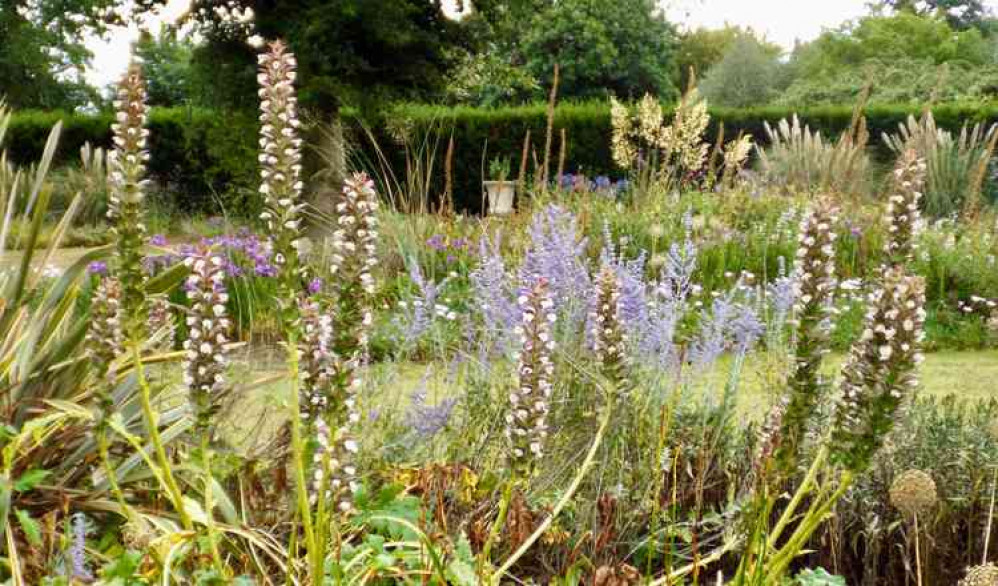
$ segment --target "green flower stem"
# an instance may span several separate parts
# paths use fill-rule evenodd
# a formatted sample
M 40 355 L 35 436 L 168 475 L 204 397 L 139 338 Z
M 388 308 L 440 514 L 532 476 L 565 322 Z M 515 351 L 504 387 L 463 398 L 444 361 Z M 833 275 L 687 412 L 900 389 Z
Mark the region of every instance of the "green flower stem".
M 106 423 L 102 419 L 98 424 L 95 431 L 97 448 L 99 457 L 112 494 L 122 509 L 122 514 L 131 520 L 133 513 L 126 501 L 117 479 L 116 472 L 111 464 L 109 452 L 109 442 L 107 436 L 107 428 Z
M 201 443 L 204 489 L 204 504 L 206 519 L 206 529 L 213 563 L 220 579 L 224 579 L 226 575 L 224 566 L 219 552 L 213 511 L 214 507 L 213 498 L 213 480 L 211 468 L 210 433 L 207 429 L 201 429 Z
M 574 479 L 568 488 L 545 519 L 528 538 L 500 567 L 491 577 L 489 584 L 499 585 L 501 579 L 509 570 L 533 545 L 550 526 L 575 494 L 594 462 L 597 453 L 609 424 L 612 408 L 612 401 L 613 393 L 607 393 L 607 405 L 595 437 L 587 455 Z
M 141 405 L 150 439 L 154 447 L 161 474 L 182 524 L 185 530 L 193 530 L 193 523 L 184 505 L 183 497 L 172 471 L 169 460 L 158 429 L 158 417 L 152 405 L 151 398 L 151 391 L 145 375 L 140 352 L 139 343 L 133 339 L 130 343 L 140 394 Z
M 827 518 L 835 504 L 851 486 L 854 479 L 851 471 L 845 470 L 839 478 L 839 485 L 828 499 L 817 499 L 808 510 L 796 529 L 787 542 L 771 559 L 767 565 L 764 574 L 766 578 L 766 585 L 778 586 L 781 582 L 782 577 L 793 560 L 799 553 L 811 536 Z
M 805 496 L 810 492 L 819 471 L 823 467 L 828 455 L 828 450 L 826 446 L 822 445 L 815 457 L 807 474 L 778 521 L 776 525 L 770 533 L 767 545 L 767 550 L 771 550 L 775 548 L 775 544 L 792 519 L 798 507 Z
M 289 373 L 291 385 L 290 394 L 290 406 L 292 455 L 296 481 L 297 504 L 305 535 L 305 543 L 309 560 L 309 572 L 315 584 L 321 584 L 323 576 L 323 559 L 319 550 L 313 525 L 313 519 L 307 491 L 307 477 L 305 463 L 305 447 L 302 435 L 298 385 L 299 369 L 299 362 L 296 337 L 290 330 L 285 338 L 287 344 Z
M 509 505 L 517 483 L 515 478 L 510 478 L 507 482 L 500 501 L 498 514 L 492 525 L 487 539 L 484 545 L 480 556 L 479 569 L 479 574 L 484 576 L 484 570 L 490 559 L 491 549 L 505 523 Z

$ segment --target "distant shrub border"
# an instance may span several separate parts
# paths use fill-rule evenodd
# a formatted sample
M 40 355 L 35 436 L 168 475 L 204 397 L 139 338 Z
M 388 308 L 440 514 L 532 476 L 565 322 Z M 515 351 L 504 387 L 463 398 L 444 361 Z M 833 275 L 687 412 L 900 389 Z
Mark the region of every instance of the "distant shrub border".
M 151 159 L 149 163 L 149 174 L 165 187 L 173 200 L 167 203 L 181 210 L 216 213 L 222 207 L 231 213 L 247 213 L 255 209 L 254 197 L 248 190 L 256 180 L 256 146 L 258 126 L 254 114 L 181 108 L 152 110 L 149 122 Z M 110 146 L 112 116 L 108 114 L 71 114 L 64 112 L 21 111 L 13 116 L 4 145 L 13 161 L 21 164 L 39 159 L 52 126 L 61 119 L 63 127 L 57 160 L 62 163 L 78 164 L 80 148 L 87 142 L 105 148 Z
M 186 108 L 154 109 L 150 117 L 151 149 L 150 173 L 176 196 L 178 209 L 217 212 L 221 204 L 228 213 L 252 214 L 255 210 L 257 120 L 254 113 L 226 112 Z M 387 131 L 387 116 L 401 121 L 418 138 L 422 129 L 433 128 L 442 133 L 433 178 L 442 193 L 444 156 L 448 137 L 453 133 L 455 144 L 453 163 L 454 191 L 457 207 L 475 210 L 480 203 L 480 182 L 491 158 L 499 155 L 519 162 L 525 133 L 531 131 L 533 149 L 541 161 L 546 123 L 546 106 L 541 104 L 489 109 L 411 104 L 398 106 L 378 119 L 365 121 L 385 153 L 396 165 L 396 176 L 404 176 L 404 155 Z M 552 161 L 557 161 L 560 129 L 565 128 L 568 140 L 566 172 L 618 176 L 622 173 L 614 167 L 609 149 L 610 121 L 608 102 L 585 102 L 560 104 L 555 115 Z M 101 146 L 109 145 L 111 116 L 27 111 L 15 114 L 8 132 L 7 148 L 16 163 L 39 159 L 48 131 L 61 118 L 64 128 L 59 157 L 63 162 L 74 162 L 84 141 Z M 707 138 L 713 143 L 722 122 L 727 140 L 741 132 L 750 133 L 758 141 L 765 140 L 764 121 L 772 123 L 797 113 L 803 123 L 827 136 L 836 136 L 851 123 L 852 105 L 804 108 L 766 107 L 739 109 L 714 108 Z M 964 122 L 998 122 L 998 104 L 955 104 L 938 105 L 932 109 L 939 127 L 958 131 Z M 920 114 L 918 105 L 870 105 L 865 111 L 871 146 L 884 155 L 880 136 L 883 131 L 894 132 L 909 114 Z M 369 140 L 360 132 L 352 133 L 362 161 L 377 161 Z M 351 113 L 344 116 L 347 126 L 358 130 L 362 122 Z

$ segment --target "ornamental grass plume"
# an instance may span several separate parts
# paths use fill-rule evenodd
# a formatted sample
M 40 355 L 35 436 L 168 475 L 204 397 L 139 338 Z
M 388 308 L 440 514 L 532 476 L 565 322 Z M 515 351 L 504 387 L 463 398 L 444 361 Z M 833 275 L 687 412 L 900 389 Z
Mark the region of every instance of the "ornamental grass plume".
M 916 239 L 921 226 L 920 205 L 926 173 L 926 162 L 918 157 L 915 150 L 907 149 L 899 156 L 897 164 L 893 172 L 892 190 L 887 203 L 885 220 L 888 232 L 888 237 L 883 247 L 887 265 L 903 265 L 913 262 L 917 246 Z
M 796 327 L 796 340 L 792 370 L 788 380 L 788 395 L 780 432 L 782 443 L 776 456 L 782 469 L 788 470 L 799 454 L 810 420 L 821 399 L 827 384 L 820 372 L 822 360 L 830 350 L 830 336 L 837 283 L 835 272 L 835 250 L 837 211 L 826 199 L 813 208 L 801 221 L 793 280 L 793 323 Z
M 301 155 L 302 140 L 298 137 L 300 124 L 297 112 L 297 99 L 294 86 L 297 62 L 294 56 L 280 40 L 270 43 L 268 52 L 259 55 L 258 91 L 260 99 L 260 152 L 259 156 L 261 183 L 259 190 L 265 197 L 265 210 L 260 214 L 271 236 L 274 253 L 273 262 L 278 268 L 280 284 L 278 298 L 282 306 L 282 317 L 286 325 L 294 322 L 297 296 L 302 287 L 304 269 L 299 261 L 299 254 L 302 204 L 300 198 L 303 189 Z
M 922 360 L 920 345 L 924 336 L 925 303 L 924 282 L 921 278 L 907 275 L 899 266 L 885 270 L 881 286 L 869 295 L 869 305 L 860 339 L 853 345 L 842 371 L 842 398 L 835 415 L 830 447 L 832 460 L 853 471 L 860 471 L 868 467 L 873 455 L 881 445 L 886 435 L 893 427 L 896 413 L 903 399 L 909 396 L 918 383 L 916 367 Z
M 148 182 L 145 178 L 145 167 L 150 155 L 146 149 L 149 132 L 145 127 L 148 120 L 148 112 L 146 88 L 139 65 L 133 63 L 119 84 L 114 105 L 116 110 L 115 121 L 112 126 L 114 148 L 108 156 L 110 192 L 107 215 L 112 224 L 112 232 L 116 238 L 116 275 L 121 284 L 121 303 L 126 337 L 141 340 L 146 318 L 145 275 L 142 264 L 146 233 L 143 217 L 144 190 Z
M 521 309 L 520 325 L 517 329 L 521 343 L 517 367 L 517 384 L 510 396 L 510 409 L 506 416 L 507 427 L 506 433 L 511 445 L 510 464 L 514 479 L 523 480 L 532 475 L 538 460 L 543 454 L 544 442 L 548 432 L 547 419 L 554 378 L 554 366 L 552 355 L 555 345 L 553 337 L 553 325 L 556 321 L 555 305 L 549 292 L 547 280 L 539 276 L 528 291 L 518 297 L 517 301 Z

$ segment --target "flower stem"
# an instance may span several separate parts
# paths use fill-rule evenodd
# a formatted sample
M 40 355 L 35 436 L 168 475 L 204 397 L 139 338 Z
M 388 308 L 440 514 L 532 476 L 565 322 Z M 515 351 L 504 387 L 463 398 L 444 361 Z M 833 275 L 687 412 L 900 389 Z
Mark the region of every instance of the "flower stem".
M 204 504 L 206 519 L 206 529 L 213 563 L 220 579 L 224 579 L 226 575 L 218 547 L 217 536 L 214 523 L 213 482 L 211 467 L 210 432 L 206 429 L 201 429 L 201 445 L 204 487 Z
M 106 425 L 102 418 L 95 431 L 98 454 L 103 468 L 109 484 L 110 490 L 122 509 L 122 515 L 130 519 L 132 518 L 133 514 L 125 499 L 117 479 L 116 472 L 111 464 L 109 452 L 109 444 Z
M 507 481 L 499 505 L 498 515 L 493 523 L 486 541 L 483 547 L 480 557 L 480 575 L 484 575 L 484 567 L 489 563 L 490 557 L 491 549 L 505 523 L 509 505 L 513 494 L 516 483 L 515 479 L 511 478 Z
M 289 374 L 291 387 L 290 392 L 290 404 L 292 455 L 296 481 L 297 504 L 305 535 L 305 540 L 312 583 L 317 584 L 322 584 L 323 560 L 317 544 L 313 524 L 312 513 L 307 491 L 307 477 L 305 465 L 305 448 L 302 436 L 298 388 L 299 364 L 296 337 L 290 333 L 285 338 L 287 342 Z
M 797 508 L 805 496 L 811 491 L 811 487 L 814 483 L 818 473 L 827 458 L 828 452 L 827 447 L 823 445 L 819 450 L 814 459 L 802 483 L 795 493 L 790 502 L 778 521 L 777 524 L 770 533 L 767 545 L 767 550 L 773 549 L 778 539 L 795 514 Z
M 523 543 L 502 565 L 493 575 L 488 583 L 498 585 L 501 578 L 533 545 L 550 526 L 577 491 L 582 481 L 592 466 L 609 424 L 612 407 L 612 402 L 609 397 L 613 397 L 613 393 L 607 393 L 608 399 L 601 422 L 589 451 L 578 472 L 568 488 L 545 519 Z
M 145 375 L 138 342 L 133 339 L 130 344 L 140 392 L 141 406 L 150 438 L 155 450 L 159 466 L 172 501 L 185 530 L 193 530 L 193 523 L 184 505 L 182 494 L 173 474 L 167 454 L 158 430 L 158 417 L 151 403 L 151 390 Z

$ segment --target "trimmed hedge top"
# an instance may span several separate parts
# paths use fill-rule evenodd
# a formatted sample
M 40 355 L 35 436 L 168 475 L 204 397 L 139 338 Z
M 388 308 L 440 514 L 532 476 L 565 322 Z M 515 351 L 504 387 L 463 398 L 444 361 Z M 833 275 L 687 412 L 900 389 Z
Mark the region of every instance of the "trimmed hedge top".
M 150 117 L 150 173 L 176 197 L 179 209 L 215 212 L 221 204 L 230 213 L 255 213 L 257 121 L 253 113 L 177 108 L 153 110 Z M 406 124 L 412 143 L 423 143 L 428 128 L 439 138 L 433 175 L 435 193 L 443 192 L 443 167 L 448 137 L 452 135 L 455 141 L 453 168 L 455 203 L 459 209 L 478 210 L 483 170 L 487 174 L 489 160 L 497 156 L 510 157 L 515 177 L 526 131 L 530 129 L 532 149 L 542 161 L 546 119 L 546 104 L 488 109 L 407 104 L 395 108 L 380 119 L 366 121 L 384 154 L 391 160 L 397 177 L 404 177 L 405 151 L 388 133 L 387 115 Z M 604 102 L 561 103 L 555 113 L 550 175 L 554 176 L 560 143 L 560 128 L 567 130 L 566 172 L 617 177 L 623 175 L 612 163 L 609 144 L 611 129 L 608 103 Z M 24 111 L 14 114 L 5 145 L 15 163 L 29 163 L 40 158 L 50 128 L 60 119 L 64 125 L 58 158 L 64 162 L 76 162 L 80 147 L 86 142 L 106 148 L 110 143 L 111 115 Z M 751 133 L 757 142 L 765 141 L 764 121 L 774 122 L 797 113 L 802 122 L 832 138 L 850 125 L 853 106 L 822 106 L 801 110 L 779 107 L 738 109 L 712 108 L 707 140 L 713 143 L 720 123 L 724 123 L 725 135 L 729 140 L 740 132 Z M 965 123 L 998 123 L 998 104 L 952 103 L 932 108 L 938 127 L 958 130 Z M 895 132 L 908 115 L 919 115 L 919 108 L 908 105 L 871 105 L 865 110 L 872 146 L 882 150 L 881 132 Z M 362 122 L 350 113 L 344 116 L 362 161 L 377 161 L 372 144 L 358 129 Z

